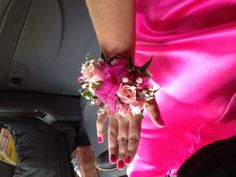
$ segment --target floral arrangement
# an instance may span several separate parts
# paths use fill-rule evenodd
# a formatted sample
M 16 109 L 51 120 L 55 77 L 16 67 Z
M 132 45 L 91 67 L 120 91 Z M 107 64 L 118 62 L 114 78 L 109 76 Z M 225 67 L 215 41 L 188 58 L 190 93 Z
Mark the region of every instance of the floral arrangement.
M 149 82 L 151 75 L 147 70 L 152 60 L 152 56 L 149 61 L 142 66 L 134 66 L 131 55 L 128 59 L 123 57 L 117 56 L 112 56 L 107 59 L 100 58 L 96 60 L 94 59 L 90 59 L 89 54 L 86 58 L 86 62 L 82 65 L 81 72 L 82 76 L 78 78 L 78 82 L 82 85 L 81 95 L 87 99 L 91 101 L 91 105 L 96 105 L 103 109 L 105 108 L 114 113 L 119 114 L 122 116 L 126 116 L 130 114 L 142 116 L 143 109 L 145 108 L 145 103 L 150 100 L 154 98 L 154 94 L 156 90 L 154 90 L 152 84 Z

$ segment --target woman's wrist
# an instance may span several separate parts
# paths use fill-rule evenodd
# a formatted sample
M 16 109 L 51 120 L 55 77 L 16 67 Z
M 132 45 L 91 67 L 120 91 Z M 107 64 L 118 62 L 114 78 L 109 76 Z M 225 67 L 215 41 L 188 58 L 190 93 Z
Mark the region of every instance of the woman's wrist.
M 110 57 L 111 56 L 120 56 L 124 58 L 129 58 L 129 56 L 133 54 L 133 48 L 130 47 L 130 48 L 124 50 L 124 48 L 122 47 L 112 48 L 112 49 L 108 47 L 106 48 L 102 48 L 101 46 L 102 50 L 102 51 L 104 59 L 106 59 Z

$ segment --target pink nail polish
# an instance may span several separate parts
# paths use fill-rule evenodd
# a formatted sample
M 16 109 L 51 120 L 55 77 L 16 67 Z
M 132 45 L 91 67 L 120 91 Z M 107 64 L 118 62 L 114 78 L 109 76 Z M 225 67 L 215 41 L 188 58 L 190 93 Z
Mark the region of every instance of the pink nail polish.
M 98 142 L 99 144 L 103 142 L 103 140 L 101 136 L 98 137 Z
M 128 164 L 130 164 L 131 160 L 130 156 L 127 156 L 125 159 L 125 163 Z
M 112 154 L 110 158 L 110 163 L 114 164 L 115 163 L 117 159 L 116 160 L 116 155 Z
M 123 169 L 124 168 L 124 164 L 123 160 L 119 160 L 117 166 L 118 169 Z

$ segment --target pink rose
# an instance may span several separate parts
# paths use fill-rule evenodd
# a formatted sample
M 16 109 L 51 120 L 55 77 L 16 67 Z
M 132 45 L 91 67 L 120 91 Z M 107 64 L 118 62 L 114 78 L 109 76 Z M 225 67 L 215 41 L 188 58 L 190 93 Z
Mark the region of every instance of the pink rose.
M 131 104 L 135 102 L 136 100 L 136 87 L 133 86 L 120 84 L 120 86 L 117 92 L 117 94 L 122 101 L 127 104 Z
M 80 77 L 78 77 L 77 80 L 78 83 L 83 83 L 84 79 L 84 77 L 82 76 Z
M 99 67 L 101 66 L 96 62 L 98 61 L 94 60 L 89 60 L 91 61 L 86 61 L 85 64 L 82 65 L 82 67 L 81 71 L 82 75 L 85 79 L 89 81 L 90 79 L 94 79 L 90 82 L 94 82 L 102 79 L 99 77 L 101 72 Z

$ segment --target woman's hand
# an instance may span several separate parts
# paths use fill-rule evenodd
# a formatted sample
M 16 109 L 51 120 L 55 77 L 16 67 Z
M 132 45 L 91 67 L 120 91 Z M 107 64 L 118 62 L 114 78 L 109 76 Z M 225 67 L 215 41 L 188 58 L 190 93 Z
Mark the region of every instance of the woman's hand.
M 135 0 L 86 0 L 87 6 L 96 32 L 100 47 L 104 54 L 106 59 L 107 58 L 112 55 L 116 55 L 121 56 L 128 58 L 130 54 L 134 54 L 135 24 Z M 142 119 L 137 116 L 122 117 L 119 115 L 115 115 L 106 111 L 98 113 L 97 126 L 97 134 L 99 143 L 103 142 L 105 136 L 104 133 L 104 124 L 109 117 L 108 135 L 109 149 L 109 155 L 111 163 L 117 163 L 118 170 L 124 168 L 124 163 L 129 164 L 133 159 L 136 153 L 139 141 L 140 136 L 141 126 Z M 148 113 L 154 124 L 160 127 L 164 126 L 164 123 L 161 118 L 158 107 L 154 99 L 147 102 L 146 109 Z
M 109 119 L 108 130 L 108 143 L 109 155 L 109 159 L 111 163 L 116 163 L 118 169 L 123 169 L 125 165 L 127 165 L 131 163 L 136 153 L 138 146 L 140 137 L 141 127 L 142 118 L 139 116 L 135 116 L 131 115 L 128 117 L 123 117 L 119 115 L 106 111 L 99 111 L 97 121 L 97 130 L 98 142 L 101 143 L 103 142 L 105 136 L 104 131 L 104 125 L 107 119 Z M 160 113 L 157 105 L 155 99 L 153 99 L 146 103 L 146 109 L 150 117 L 155 125 L 159 127 L 163 127 L 164 123 L 160 116 Z

